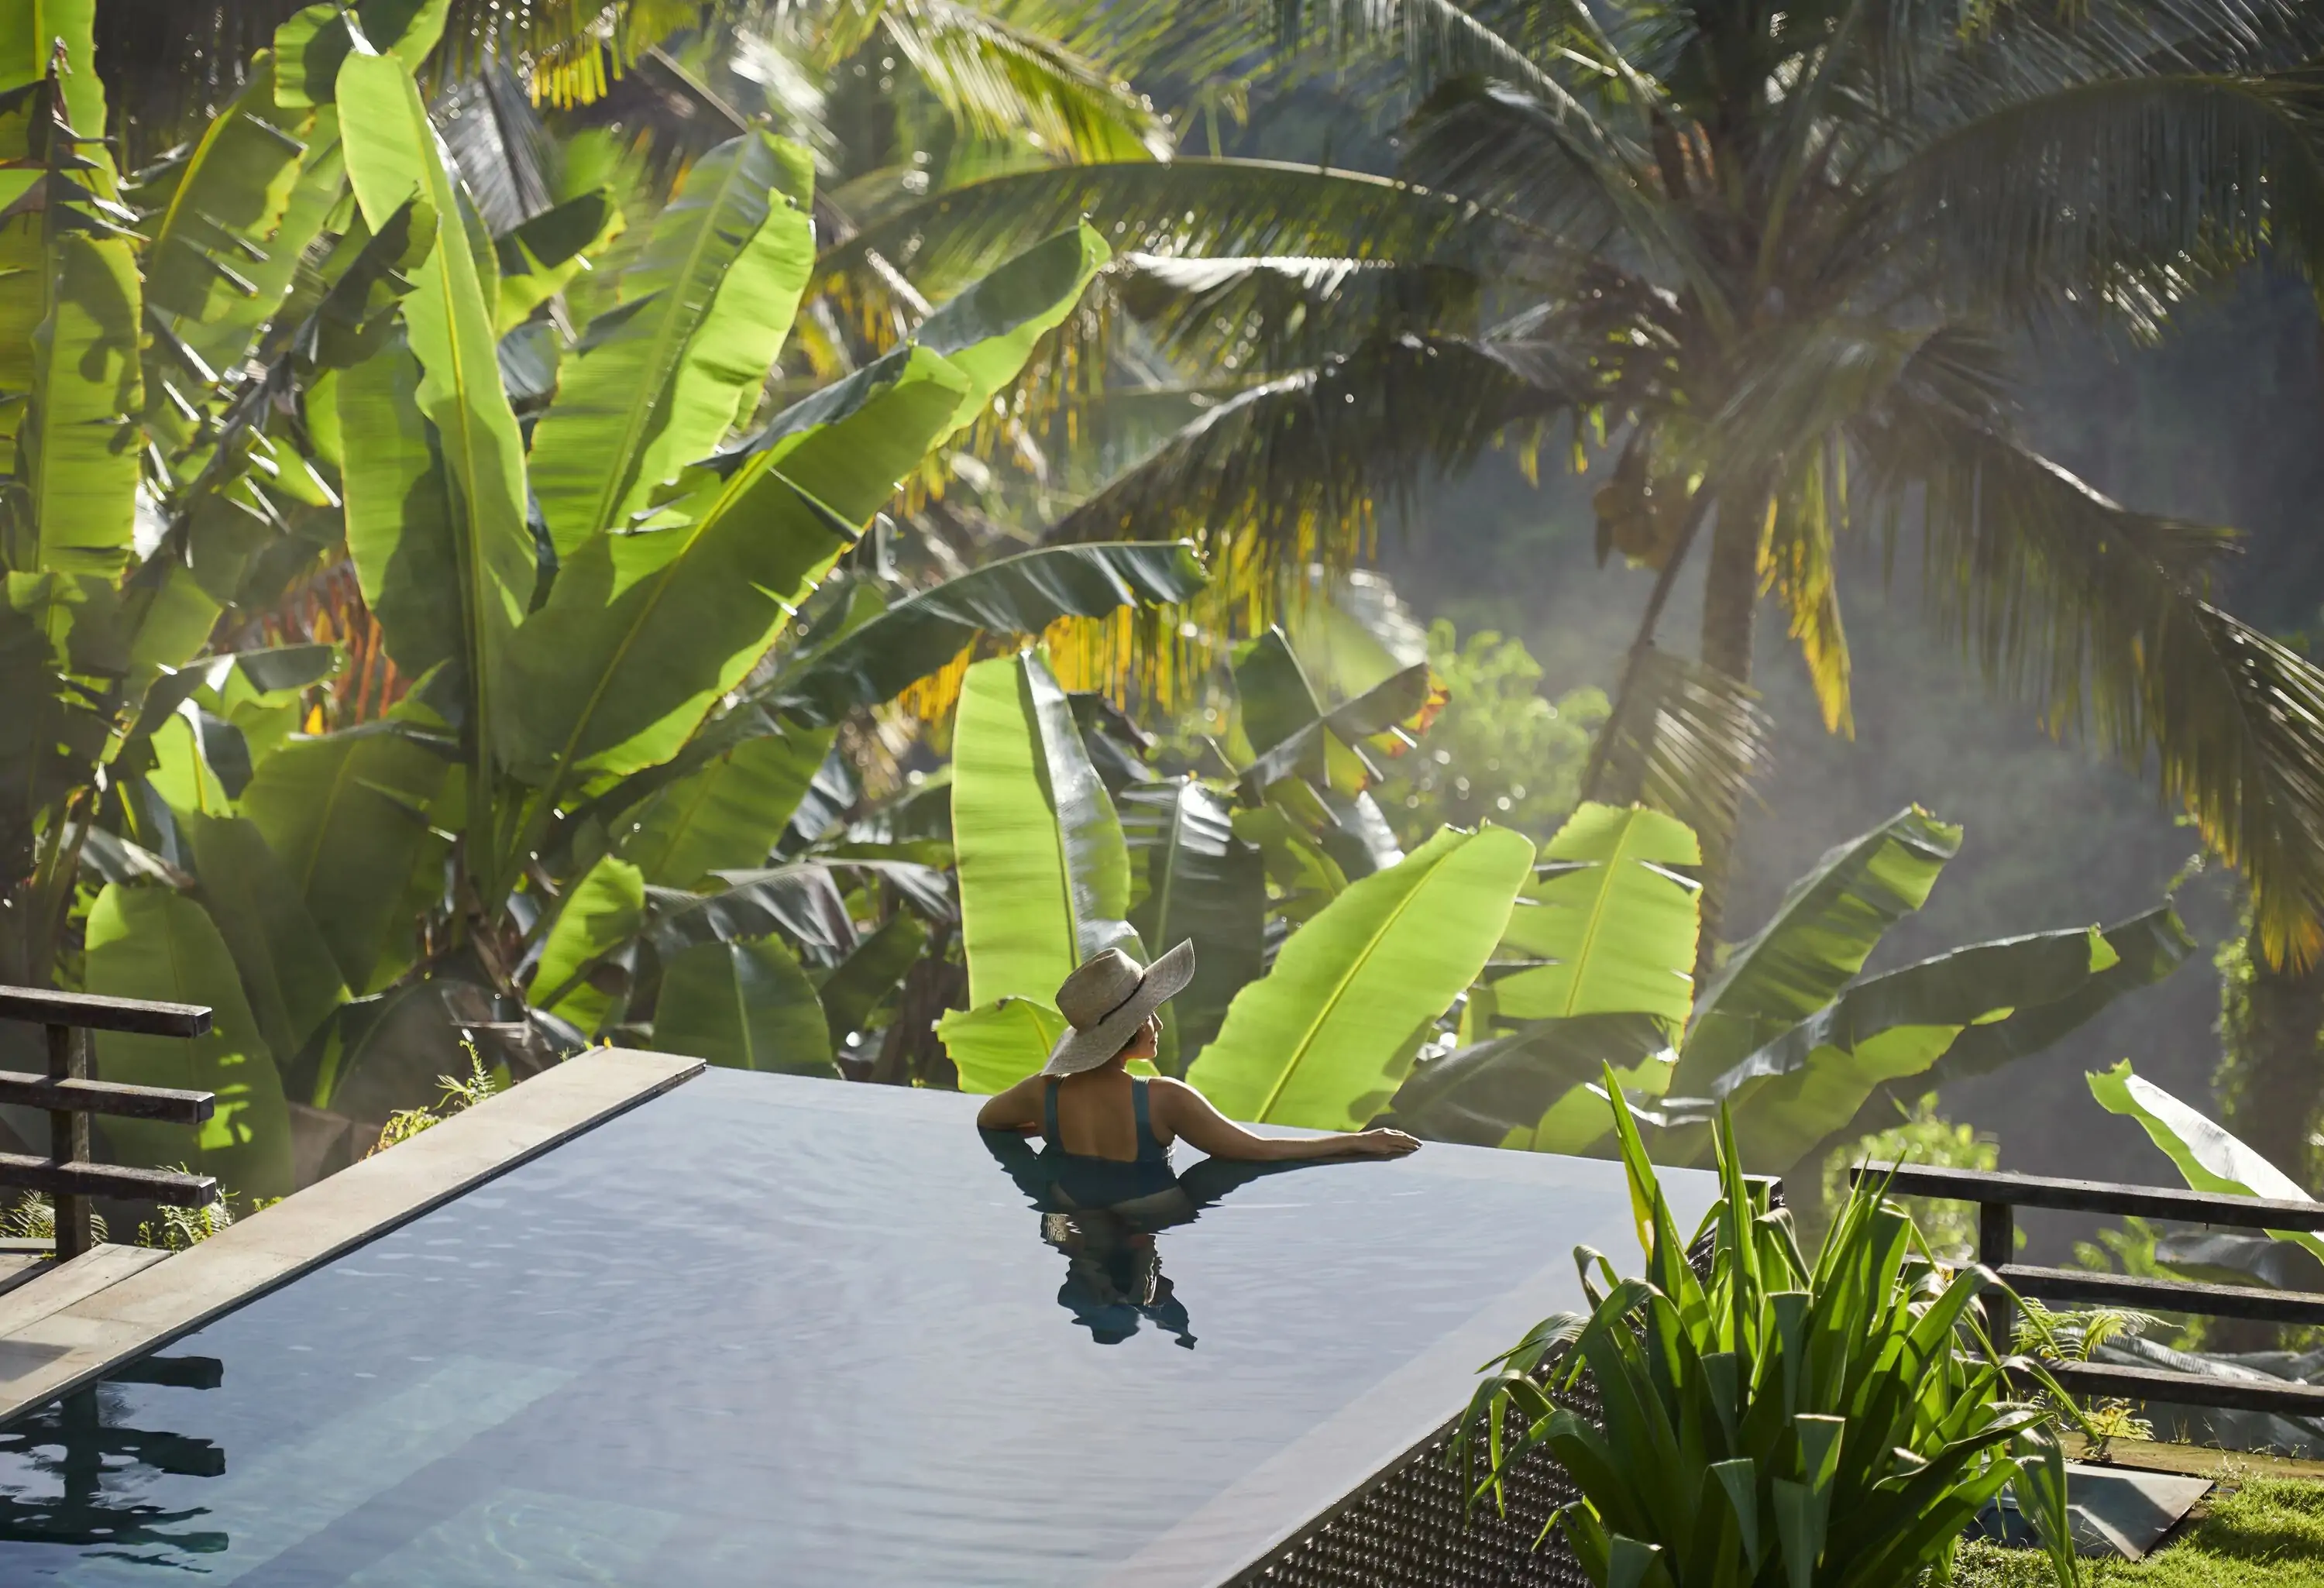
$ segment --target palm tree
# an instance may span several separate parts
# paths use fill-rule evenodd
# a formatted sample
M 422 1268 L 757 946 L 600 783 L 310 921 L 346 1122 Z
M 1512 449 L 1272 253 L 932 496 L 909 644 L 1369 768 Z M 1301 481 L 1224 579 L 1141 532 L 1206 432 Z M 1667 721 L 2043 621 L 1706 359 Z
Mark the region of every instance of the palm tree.
M 2234 534 L 2110 501 L 2030 446 L 2015 415 L 2018 357 L 2062 327 L 2104 319 L 2158 336 L 2176 307 L 2263 254 L 2324 276 L 2324 97 L 2301 69 L 2324 53 L 2324 13 L 2298 0 L 1378 0 L 1374 5 L 1278 8 L 1268 34 L 1238 6 L 1099 7 L 1116 36 L 1175 47 L 1217 18 L 1209 49 L 1264 47 L 1286 62 L 1403 44 L 1404 132 L 1396 178 L 1231 160 L 1072 168 L 1000 176 L 893 215 L 825 256 L 829 289 L 877 300 L 881 267 L 908 264 L 922 282 L 973 270 L 1010 241 L 1087 211 L 1126 254 L 1115 275 L 1113 334 L 1151 337 L 1200 375 L 1194 420 L 1049 526 L 1051 541 L 1194 534 L 1259 586 L 1282 568 L 1360 556 L 1377 511 L 1498 443 L 1533 451 L 1609 435 L 1616 457 L 1598 503 L 1600 548 L 1659 569 L 1591 776 L 1593 794 L 1659 798 L 1717 838 L 1732 825 L 1755 621 L 1769 597 L 1803 651 L 1829 728 L 1849 727 L 1849 661 L 1836 568 L 1850 535 L 1916 554 L 1924 599 L 1995 687 L 2155 774 L 2253 888 L 2256 937 L 2270 958 L 2307 965 L 2324 948 L 2324 673 L 2214 604 L 2210 581 Z M 1705 581 L 1693 658 L 1657 646 L 1674 583 L 1693 565 Z

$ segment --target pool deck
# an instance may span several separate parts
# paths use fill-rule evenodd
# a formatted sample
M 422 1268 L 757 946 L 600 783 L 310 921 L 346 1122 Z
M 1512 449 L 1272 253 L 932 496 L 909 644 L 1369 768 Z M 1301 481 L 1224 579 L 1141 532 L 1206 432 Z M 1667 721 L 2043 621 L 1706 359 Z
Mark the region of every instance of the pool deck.
M 92 1382 L 122 1365 L 701 1073 L 700 1059 L 628 1049 L 602 1049 L 580 1056 L 261 1211 L 183 1253 L 106 1244 L 0 1294 L 0 1422 Z

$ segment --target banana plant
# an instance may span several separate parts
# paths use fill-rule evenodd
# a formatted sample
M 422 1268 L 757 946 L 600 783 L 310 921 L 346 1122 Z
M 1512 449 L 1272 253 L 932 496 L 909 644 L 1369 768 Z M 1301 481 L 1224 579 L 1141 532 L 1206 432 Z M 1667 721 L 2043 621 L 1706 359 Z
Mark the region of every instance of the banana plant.
M 2294 1178 L 2221 1126 L 2143 1076 L 2125 1058 L 2107 1071 L 2088 1073 L 2085 1079 L 2094 1098 L 2107 1112 L 2135 1120 L 2174 1166 L 2190 1189 L 2205 1193 L 2302 1202 L 2314 1200 Z M 2288 1242 L 2324 1261 L 2324 1237 L 2311 1232 L 2268 1231 L 2264 1240 L 2228 1236 L 2214 1242 L 2225 1250 L 2214 1254 L 2214 1266 L 2236 1268 L 2244 1279 L 2259 1276 L 2262 1255 L 2272 1242 Z M 2233 1261 L 2217 1260 L 2232 1251 Z
M 954 730 L 952 814 L 971 1007 L 946 1016 L 938 1029 L 965 1090 L 999 1091 L 1038 1068 L 1065 1024 L 1051 1001 L 1065 975 L 1089 956 L 1116 946 L 1139 956 L 1192 936 L 1199 965 L 1222 945 L 1229 975 L 1255 968 L 1262 900 L 1255 854 L 1234 853 L 1231 822 L 1218 794 L 1192 780 L 1131 789 L 1153 834 L 1144 900 L 1133 901 L 1132 867 L 1120 813 L 1094 769 L 1065 695 L 1041 658 L 1032 651 L 974 663 L 963 688 Z M 1533 849 L 1519 834 L 1489 826 L 1472 834 L 1444 829 L 1416 851 L 1347 885 L 1287 937 L 1268 973 L 1241 982 L 1185 1072 L 1187 1080 L 1239 1119 L 1346 1130 L 1364 1126 L 1406 1076 L 1428 1029 L 1475 977 L 1498 940 Z M 1155 931 L 1151 945 L 1142 941 L 1134 915 Z
M 1184 546 L 1098 546 L 1028 553 L 887 609 L 870 580 L 820 590 L 897 485 L 975 415 L 1078 299 L 1106 246 L 1084 226 L 1028 251 L 927 316 L 909 342 L 807 399 L 763 412 L 763 397 L 813 261 L 812 162 L 799 147 L 754 131 L 710 152 L 647 230 L 577 347 L 558 345 L 547 306 L 621 224 L 601 196 L 583 195 L 493 237 L 444 152 L 412 72 L 442 9 L 409 6 L 403 35 L 322 5 L 292 19 L 229 115 L 137 189 L 156 217 L 153 263 L 167 278 L 141 365 L 136 305 L 115 306 L 111 400 L 126 433 L 146 414 L 171 466 L 148 602 L 186 642 L 152 657 L 139 700 L 90 704 L 89 764 L 115 716 L 133 749 L 102 850 L 104 952 L 88 955 L 84 984 L 99 992 L 155 986 L 234 1012 L 232 1054 L 274 1072 L 235 1113 L 235 1130 L 277 1157 L 217 1164 L 238 1192 L 281 1193 L 286 1100 L 378 1118 L 452 1063 L 464 1030 L 521 1069 L 598 1033 L 657 1040 L 733 1064 L 829 1069 L 835 1031 L 860 1021 L 950 904 L 933 866 L 899 854 L 777 854 L 847 712 L 884 701 L 989 631 L 1035 634 L 1057 620 L 1190 596 L 1204 575 Z M 224 611 L 250 601 L 299 543 L 343 550 L 408 692 L 374 719 L 309 733 L 281 659 L 189 667 Z M 138 453 L 126 449 L 112 549 L 56 549 L 118 570 L 129 543 Z M 102 245 L 113 200 L 84 182 L 88 225 L 51 243 L 66 263 Z M 109 1075 L 185 1078 L 126 1048 L 100 1054 Z M 39 617 L 54 667 L 79 587 Z M 137 1149 L 194 1162 L 223 1146 L 189 1137 Z M 545 341 L 551 379 L 536 389 L 514 374 Z M 67 185 L 79 143 L 44 143 Z
M 1610 1122 L 1591 1074 L 1607 1066 L 1654 1131 L 1657 1158 L 1674 1164 L 1710 1161 L 1712 1116 L 1727 1109 L 1748 1168 L 1786 1174 L 1877 1126 L 1892 1085 L 1920 1093 L 1991 1070 L 2054 1043 L 2119 996 L 2161 979 L 2187 956 L 2192 944 L 2167 905 L 2116 926 L 2044 932 L 1966 946 L 1895 971 L 1865 977 L 1861 968 L 1887 928 L 1922 906 L 1961 834 L 1914 807 L 1831 851 L 1790 890 L 1763 928 L 1737 946 L 1704 987 L 1695 992 L 1694 839 L 1681 823 L 1655 812 L 1585 805 L 1549 845 L 1481 986 L 1463 1011 L 1462 1048 L 1423 1065 L 1403 1086 L 1392 1111 L 1408 1128 L 1456 1140 L 1563 1152 L 1600 1151 Z

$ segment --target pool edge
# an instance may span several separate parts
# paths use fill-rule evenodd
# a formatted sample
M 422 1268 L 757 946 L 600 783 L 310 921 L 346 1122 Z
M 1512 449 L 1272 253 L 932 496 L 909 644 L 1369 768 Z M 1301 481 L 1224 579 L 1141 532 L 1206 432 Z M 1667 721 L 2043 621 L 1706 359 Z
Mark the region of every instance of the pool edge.
M 706 1066 L 701 1059 L 639 1050 L 604 1048 L 584 1054 L 236 1223 L 210 1239 L 42 1314 L 0 1336 L 0 1424 L 77 1389 L 521 1165 L 699 1075 Z

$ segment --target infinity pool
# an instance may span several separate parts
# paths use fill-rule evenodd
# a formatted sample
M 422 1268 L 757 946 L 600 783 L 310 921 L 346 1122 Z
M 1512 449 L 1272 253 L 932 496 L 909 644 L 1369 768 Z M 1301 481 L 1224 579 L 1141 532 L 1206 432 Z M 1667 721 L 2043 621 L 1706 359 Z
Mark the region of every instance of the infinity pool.
M 1434 1429 L 1462 1403 L 1476 1366 L 1542 1314 L 1579 1302 L 1570 1251 L 1582 1242 L 1631 1260 L 1636 1240 L 1618 1166 L 1436 1145 L 1403 1162 L 1312 1165 L 1253 1179 L 1191 1171 L 1178 1206 L 1124 1221 L 1040 1212 L 1022 1157 L 979 1137 L 971 1097 L 713 1070 L 216 1322 L 100 1386 L 0 1429 L 0 1582 L 504 1588 L 508 1585 L 1204 1583 L 1224 1582 Z M 1684 1220 L 1709 1200 L 1708 1177 L 1672 1176 Z

